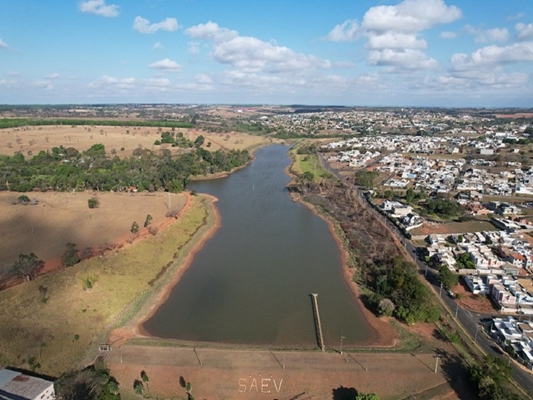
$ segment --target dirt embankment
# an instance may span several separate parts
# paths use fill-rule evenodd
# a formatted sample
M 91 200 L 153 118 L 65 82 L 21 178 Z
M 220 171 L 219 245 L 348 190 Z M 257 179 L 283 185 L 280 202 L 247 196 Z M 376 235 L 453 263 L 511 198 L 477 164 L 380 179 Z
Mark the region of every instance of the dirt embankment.
M 357 301 L 367 321 L 374 330 L 374 339 L 367 343 L 368 346 L 379 347 L 393 347 L 399 342 L 399 336 L 386 320 L 378 318 L 364 306 L 357 284 L 353 281 L 356 271 L 355 265 L 350 265 L 352 257 L 361 257 L 362 254 L 352 254 L 347 250 L 348 245 L 352 252 L 358 249 L 365 252 L 367 256 L 378 256 L 385 257 L 399 254 L 398 249 L 394 243 L 394 239 L 388 233 L 364 206 L 354 201 L 356 195 L 346 188 L 334 185 L 325 184 L 325 186 L 316 185 L 308 189 L 303 197 L 300 193 L 291 193 L 293 200 L 300 202 L 309 208 L 318 216 L 327 222 L 332 236 L 336 242 L 342 257 L 345 280 Z M 285 171 L 292 176 L 289 168 Z

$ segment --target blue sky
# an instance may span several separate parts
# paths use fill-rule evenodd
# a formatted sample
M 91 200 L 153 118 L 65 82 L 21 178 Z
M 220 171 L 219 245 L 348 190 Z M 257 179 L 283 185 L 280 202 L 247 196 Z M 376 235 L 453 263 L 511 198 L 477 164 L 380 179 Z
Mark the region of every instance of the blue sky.
M 379 1 L 357 0 L 129 0 L 0 0 L 0 104 L 128 103 L 323 104 L 375 106 L 510 107 L 533 107 L 533 0 L 387 0 Z

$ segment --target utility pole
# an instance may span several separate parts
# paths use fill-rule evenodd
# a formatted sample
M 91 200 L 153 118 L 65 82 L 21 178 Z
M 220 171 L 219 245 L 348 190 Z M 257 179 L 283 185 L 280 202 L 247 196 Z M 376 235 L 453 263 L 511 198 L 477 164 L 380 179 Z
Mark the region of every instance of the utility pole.
M 342 356 L 343 352 L 342 348 L 343 346 L 343 339 L 345 339 L 345 338 L 341 333 L 340 342 L 340 353 Z
M 443 284 L 441 281 L 439 293 L 439 298 L 441 298 L 442 291 L 443 285 Z
M 437 373 L 438 369 L 438 362 L 440 358 L 441 357 L 437 355 L 435 358 L 436 360 L 435 368 L 434 373 Z

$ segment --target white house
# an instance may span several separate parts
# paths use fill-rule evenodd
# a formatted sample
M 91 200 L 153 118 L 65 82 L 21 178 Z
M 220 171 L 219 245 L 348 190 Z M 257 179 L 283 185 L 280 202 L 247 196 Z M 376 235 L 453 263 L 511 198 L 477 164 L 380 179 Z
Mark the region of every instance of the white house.
M 55 391 L 53 382 L 44 379 L 31 376 L 15 371 L 8 369 L 0 369 L 0 399 L 13 400 L 50 400 L 55 399 Z

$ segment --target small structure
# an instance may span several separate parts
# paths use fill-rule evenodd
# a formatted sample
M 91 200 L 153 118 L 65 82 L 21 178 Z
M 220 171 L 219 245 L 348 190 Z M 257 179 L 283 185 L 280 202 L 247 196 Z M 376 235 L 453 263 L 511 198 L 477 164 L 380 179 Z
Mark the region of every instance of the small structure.
M 55 391 L 53 382 L 8 369 L 0 369 L 0 399 L 11 400 L 51 400 L 55 399 Z

